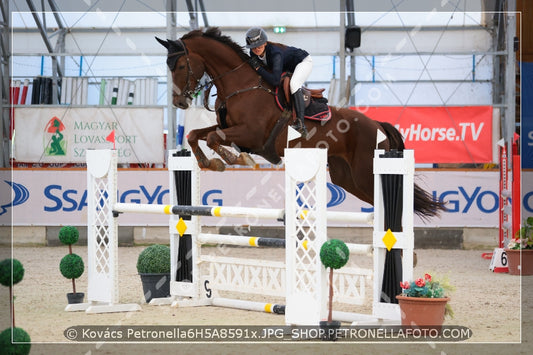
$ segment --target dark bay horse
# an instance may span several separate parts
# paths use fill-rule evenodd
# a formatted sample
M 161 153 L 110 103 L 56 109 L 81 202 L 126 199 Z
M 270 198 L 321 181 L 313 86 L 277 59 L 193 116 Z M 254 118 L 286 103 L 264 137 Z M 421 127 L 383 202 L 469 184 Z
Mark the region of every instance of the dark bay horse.
M 228 37 L 221 34 L 219 28 L 209 28 L 204 31 L 194 30 L 175 41 L 157 39 L 168 51 L 167 64 L 172 73 L 173 83 L 173 103 L 177 108 L 186 109 L 190 106 L 193 97 L 203 89 L 200 80 L 205 72 L 210 78 L 210 82 L 217 90 L 215 109 L 217 116 L 217 125 L 191 131 L 188 136 L 188 142 L 201 168 L 223 171 L 226 165 L 219 159 L 208 159 L 198 145 L 198 140 L 203 140 L 229 165 L 254 165 L 253 160 L 246 152 L 259 155 L 277 165 L 287 144 L 287 127 L 290 123 L 291 113 L 280 109 L 275 102 L 274 89 L 265 82 L 247 62 L 250 58 L 243 48 Z M 360 112 L 349 109 L 331 107 L 332 118 L 326 122 L 305 120 L 309 133 L 305 139 L 299 138 L 289 142 L 289 147 L 316 147 L 328 149 L 328 163 L 331 181 L 365 202 L 373 204 L 373 158 L 378 129 L 388 138 L 379 144 L 378 148 L 404 150 L 402 135 L 390 124 L 372 120 Z M 438 215 L 443 208 L 442 203 L 433 200 L 432 196 L 415 184 L 415 212 L 424 219 Z M 226 148 L 228 145 L 238 149 L 238 155 Z

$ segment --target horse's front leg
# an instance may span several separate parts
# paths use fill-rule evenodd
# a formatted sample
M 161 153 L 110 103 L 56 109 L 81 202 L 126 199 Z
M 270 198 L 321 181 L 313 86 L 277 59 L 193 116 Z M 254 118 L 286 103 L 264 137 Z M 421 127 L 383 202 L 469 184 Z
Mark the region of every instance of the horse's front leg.
M 224 163 L 218 158 L 208 159 L 205 154 L 199 146 L 198 143 L 199 140 L 205 140 L 208 134 L 217 130 L 218 126 L 214 125 L 209 127 L 193 130 L 190 131 L 187 137 L 188 142 L 190 147 L 198 162 L 199 168 L 205 168 L 210 170 L 219 171 L 224 171 L 225 167 Z
M 244 152 L 240 152 L 236 154 L 224 146 L 233 144 L 240 145 L 235 141 L 250 134 L 248 131 L 247 127 L 241 126 L 234 126 L 223 130 L 217 129 L 216 131 L 207 133 L 206 142 L 209 148 L 213 149 L 228 165 L 246 165 L 251 167 L 255 167 L 255 162 L 249 154 Z

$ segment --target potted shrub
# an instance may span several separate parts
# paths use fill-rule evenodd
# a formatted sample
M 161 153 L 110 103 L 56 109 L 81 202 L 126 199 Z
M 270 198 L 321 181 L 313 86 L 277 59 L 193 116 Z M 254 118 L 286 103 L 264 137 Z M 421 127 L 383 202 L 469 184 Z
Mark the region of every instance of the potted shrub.
M 404 281 L 399 283 L 402 290 L 402 294 L 395 297 L 399 302 L 401 313 L 401 325 L 407 327 L 417 329 L 435 329 L 440 331 L 446 315 L 453 318 L 453 311 L 448 303 L 450 299 L 448 295 L 454 288 L 449 283 L 447 277 L 440 282 L 434 278 L 427 272 L 423 278 L 419 278 L 413 281 Z
M 533 275 L 533 217 L 528 217 L 524 222 L 521 228 L 517 232 L 513 239 L 510 240 L 505 251 L 507 255 L 509 274 L 514 275 Z
M 12 327 L 6 329 L 0 333 L 0 348 L 2 354 L 17 354 L 24 355 L 29 354 L 31 346 L 31 339 L 27 332 L 22 329 L 15 326 L 14 298 L 13 295 L 13 286 L 22 280 L 24 275 L 24 269 L 21 263 L 16 259 L 6 259 L 0 262 L 0 284 L 9 287 L 10 306 L 11 314 Z
M 80 292 L 76 292 L 76 288 L 75 279 L 79 278 L 84 273 L 84 264 L 82 259 L 79 255 L 72 253 L 72 245 L 78 241 L 79 235 L 77 228 L 70 226 L 65 226 L 60 229 L 58 237 L 62 243 L 68 245 L 69 249 L 69 254 L 62 258 L 59 266 L 61 274 L 66 278 L 72 281 L 73 293 L 67 293 L 67 299 L 69 304 L 83 303 L 84 293 Z
M 136 267 L 141 279 L 145 299 L 148 304 L 153 298 L 162 298 L 170 296 L 170 248 L 165 245 L 155 244 L 146 248 L 139 254 Z
M 330 269 L 329 276 L 329 289 L 328 312 L 328 317 L 327 321 L 320 321 L 320 327 L 326 330 L 324 340 L 337 340 L 336 331 L 340 326 L 340 321 L 333 321 L 332 316 L 333 290 L 333 270 L 343 267 L 347 262 L 349 258 L 349 249 L 343 241 L 336 239 L 332 239 L 327 241 L 321 246 L 320 253 L 320 260 L 325 267 Z

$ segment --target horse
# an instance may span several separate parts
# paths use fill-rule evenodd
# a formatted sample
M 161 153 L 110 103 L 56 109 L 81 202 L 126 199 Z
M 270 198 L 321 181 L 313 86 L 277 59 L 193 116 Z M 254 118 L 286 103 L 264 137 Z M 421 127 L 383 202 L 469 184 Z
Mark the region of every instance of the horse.
M 217 124 L 209 127 L 193 130 L 187 135 L 188 142 L 200 168 L 221 171 L 225 170 L 225 165 L 256 165 L 249 153 L 261 156 L 273 164 L 280 163 L 285 147 L 310 147 L 327 148 L 329 172 L 331 181 L 361 200 L 373 205 L 374 178 L 373 173 L 373 156 L 375 148 L 401 151 L 405 149 L 402 134 L 389 123 L 375 121 L 360 112 L 345 108 L 330 107 L 332 117 L 326 121 L 306 120 L 307 137 L 294 139 L 287 143 L 288 131 L 292 116 L 290 110 L 283 110 L 276 104 L 275 89 L 262 80 L 249 63 L 250 57 L 242 47 L 214 26 L 203 30 L 193 30 L 177 40 L 155 39 L 168 50 L 167 65 L 171 72 L 173 84 L 172 102 L 175 107 L 185 110 L 190 107 L 192 100 L 201 90 L 206 90 L 206 99 L 213 84 L 217 91 L 214 110 L 217 117 Z M 433 199 L 432 195 L 415 184 L 414 189 L 414 209 L 416 214 L 425 220 L 437 216 L 444 208 L 443 203 Z M 217 158 L 208 159 L 198 144 L 199 139 L 206 141 L 207 146 L 219 155 L 224 162 Z M 376 138 L 379 130 L 386 138 L 376 146 Z M 205 85 L 200 82 L 205 72 L 211 79 Z M 234 147 L 238 154 L 226 148 Z M 207 101 L 203 104 L 209 109 Z

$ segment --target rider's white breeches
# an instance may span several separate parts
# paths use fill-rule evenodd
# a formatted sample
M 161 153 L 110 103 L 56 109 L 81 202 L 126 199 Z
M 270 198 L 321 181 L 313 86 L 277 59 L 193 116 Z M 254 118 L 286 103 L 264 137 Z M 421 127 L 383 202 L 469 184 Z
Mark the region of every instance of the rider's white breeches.
M 313 62 L 312 64 L 312 59 L 310 55 L 308 55 L 296 66 L 290 81 L 290 88 L 291 94 L 294 94 L 297 90 L 301 88 L 309 76 L 312 70 Z

